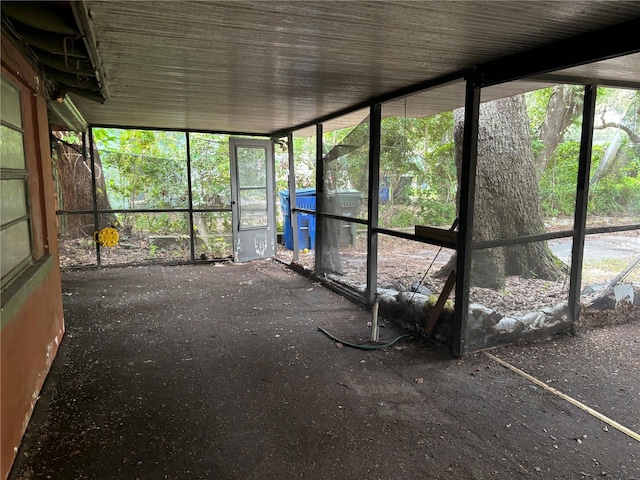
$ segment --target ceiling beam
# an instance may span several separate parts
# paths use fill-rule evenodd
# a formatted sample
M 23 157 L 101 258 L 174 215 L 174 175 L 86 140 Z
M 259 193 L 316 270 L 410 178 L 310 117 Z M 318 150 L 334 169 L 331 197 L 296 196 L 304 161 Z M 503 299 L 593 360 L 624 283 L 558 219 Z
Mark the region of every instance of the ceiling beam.
M 547 83 L 560 84 L 571 84 L 584 85 L 592 83 L 595 83 L 599 86 L 605 87 L 629 89 L 636 90 L 640 90 L 640 79 L 637 81 L 627 81 L 617 80 L 610 78 L 588 77 L 569 74 L 562 74 L 548 73 L 533 77 L 530 79 Z
M 478 69 L 479 86 L 485 87 L 586 64 L 640 52 L 640 19 L 634 19 L 627 22 L 584 34 L 480 65 Z

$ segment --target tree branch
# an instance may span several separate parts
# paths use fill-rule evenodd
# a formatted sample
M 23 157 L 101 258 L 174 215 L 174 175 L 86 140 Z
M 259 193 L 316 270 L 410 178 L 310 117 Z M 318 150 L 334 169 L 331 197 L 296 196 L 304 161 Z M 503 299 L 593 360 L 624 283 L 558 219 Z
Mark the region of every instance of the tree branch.
M 617 128 L 622 130 L 626 132 L 630 138 L 633 143 L 640 143 L 640 135 L 636 134 L 631 128 L 620 122 L 604 122 L 599 125 L 594 125 L 593 129 Z

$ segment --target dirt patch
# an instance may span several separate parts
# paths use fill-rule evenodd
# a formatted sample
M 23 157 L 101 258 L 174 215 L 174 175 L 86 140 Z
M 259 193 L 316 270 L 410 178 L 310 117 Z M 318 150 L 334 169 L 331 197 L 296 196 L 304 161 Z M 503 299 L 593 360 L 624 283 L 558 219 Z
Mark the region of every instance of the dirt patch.
M 169 247 L 159 247 L 149 243 L 149 236 L 139 235 L 129 235 L 121 238 L 120 243 L 114 247 L 101 247 L 100 251 L 101 259 L 101 265 L 119 266 L 132 265 L 150 265 L 175 262 L 185 262 L 190 261 L 190 245 L 187 237 L 172 236 L 177 240 Z M 80 239 L 63 239 L 59 241 L 60 266 L 64 268 L 75 268 L 97 265 L 96 246 L 92 239 L 88 238 Z M 218 256 L 203 251 L 196 246 L 196 260 L 210 261 L 215 260 L 230 259 L 231 247 L 223 248 Z
M 455 360 L 446 349 L 406 339 L 385 350 L 369 351 L 341 347 L 317 330 L 320 325 L 345 340 L 360 344 L 369 338 L 370 313 L 274 262 L 266 261 L 243 265 L 208 265 L 132 267 L 63 272 L 64 311 L 67 331 L 40 397 L 10 478 L 75 479 L 127 478 L 134 479 L 324 479 L 347 478 L 398 479 L 444 479 L 585 478 L 640 479 L 638 443 L 587 414 L 490 361 L 483 353 Z M 493 352 L 560 388 L 631 428 L 640 429 L 638 375 L 640 321 L 558 339 L 553 344 L 499 349 Z M 383 342 L 404 332 L 384 321 Z
M 437 278 L 433 275 L 447 263 L 453 252 L 433 245 L 385 236 L 381 236 L 379 246 L 378 273 L 378 286 L 382 288 L 394 288 L 409 291 L 411 286 L 420 282 L 436 294 L 440 294 L 447 279 Z M 504 314 L 533 310 L 552 305 L 566 299 L 568 294 L 568 282 L 552 282 L 511 276 L 506 278 L 506 287 L 500 291 L 475 287 L 470 290 L 470 302 L 480 303 Z M 343 275 L 334 277 L 336 280 L 351 286 L 362 287 L 363 277 L 366 267 L 366 245 L 363 239 L 359 237 L 355 247 L 342 247 L 341 252 L 345 267 Z M 300 254 L 298 262 L 309 269 L 314 269 L 315 258 L 312 252 Z M 292 253 L 281 247 L 278 251 L 278 257 L 286 261 L 292 262 Z M 455 299 L 453 292 L 449 298 Z M 354 264 L 356 258 L 361 261 Z
M 551 386 L 599 411 L 634 431 L 640 433 L 640 383 L 634 380 L 640 378 L 640 322 L 635 321 L 627 324 L 589 330 L 576 335 L 565 336 L 554 341 L 532 345 L 525 348 L 507 347 L 497 350 L 499 357 L 517 366 Z M 597 438 L 607 437 L 613 427 L 604 425 L 596 432 Z M 640 478 L 640 464 L 636 470 L 627 472 L 628 478 Z M 640 444 L 635 442 L 636 451 Z M 580 437 L 576 431 L 576 439 Z M 589 441 L 598 441 L 594 438 Z
M 582 310 L 579 321 L 576 323 L 575 328 L 578 331 L 583 331 L 594 328 L 609 325 L 615 325 L 624 324 L 635 321 L 640 321 L 640 307 L 626 303 L 623 303 L 614 310 L 600 310 L 588 307 Z
M 378 286 L 382 288 L 394 288 L 408 291 L 412 286 L 420 282 L 438 295 L 444 287 L 445 279 L 433 277 L 435 273 L 447 263 L 454 251 L 427 244 L 383 235 L 379 235 L 378 269 Z M 569 275 L 557 282 L 513 276 L 507 277 L 504 289 L 498 291 L 474 286 L 470 292 L 470 302 L 480 304 L 507 316 L 540 310 L 568 300 Z M 359 232 L 355 246 L 341 247 L 344 269 L 344 274 L 333 279 L 351 286 L 363 288 L 366 265 L 366 240 L 363 234 Z M 585 271 L 588 278 L 604 282 L 613 278 L 619 272 L 614 267 L 607 271 L 602 271 L 603 265 L 594 264 L 592 269 L 586 264 Z M 315 267 L 314 251 L 300 253 L 298 263 L 312 271 Z M 287 262 L 292 262 L 292 253 L 279 245 L 277 256 Z M 616 237 L 634 239 L 640 234 L 636 231 L 616 232 Z M 640 266 L 624 281 L 630 282 L 640 281 Z M 590 241 L 606 244 L 607 235 L 589 235 Z M 620 270 L 626 266 L 625 259 L 620 259 Z M 450 298 L 456 299 L 452 292 Z M 629 259 L 636 255 L 632 253 Z
M 100 247 L 101 265 L 151 264 L 175 261 L 189 261 L 189 246 L 187 242 L 183 247 L 168 248 L 155 248 L 151 249 L 147 238 L 143 236 L 125 237 L 116 247 Z M 95 266 L 97 262 L 95 242 L 89 238 L 61 240 L 59 244 L 60 265 L 64 268 L 73 267 Z

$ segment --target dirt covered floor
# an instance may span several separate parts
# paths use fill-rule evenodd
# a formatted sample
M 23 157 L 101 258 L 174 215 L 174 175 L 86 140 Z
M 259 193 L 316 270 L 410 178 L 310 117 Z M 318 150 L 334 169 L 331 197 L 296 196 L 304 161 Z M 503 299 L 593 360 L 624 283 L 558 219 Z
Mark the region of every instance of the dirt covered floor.
M 63 288 L 67 332 L 40 397 L 10 478 L 63 479 L 502 479 L 534 478 L 555 479 L 640 479 L 640 443 L 492 361 L 483 352 L 457 360 L 444 348 L 406 338 L 383 350 L 362 351 L 335 342 L 317 330 L 320 325 L 345 341 L 361 343 L 368 339 L 371 314 L 272 260 L 240 265 L 149 266 L 63 272 Z M 501 348 L 491 352 L 636 432 L 640 431 L 640 321 L 586 332 L 545 344 Z M 380 331 L 383 342 L 403 334 L 387 323 Z

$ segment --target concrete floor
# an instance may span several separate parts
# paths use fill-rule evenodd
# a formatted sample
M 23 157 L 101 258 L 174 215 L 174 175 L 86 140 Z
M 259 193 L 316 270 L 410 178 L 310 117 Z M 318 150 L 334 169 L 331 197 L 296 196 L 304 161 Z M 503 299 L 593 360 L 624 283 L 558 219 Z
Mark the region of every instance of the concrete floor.
M 406 339 L 385 350 L 363 351 L 338 345 L 316 329 L 321 325 L 345 340 L 358 343 L 368 340 L 370 313 L 270 260 L 241 265 L 214 265 L 134 267 L 64 272 L 63 279 L 67 332 L 35 410 L 10 478 L 93 479 L 452 479 L 575 478 L 640 479 L 640 443 L 572 405 L 498 365 L 481 353 L 455 360 L 445 348 Z M 640 321 L 538 345 L 500 348 L 493 353 L 638 432 L 640 426 Z M 384 341 L 402 333 L 389 324 L 380 331 Z

